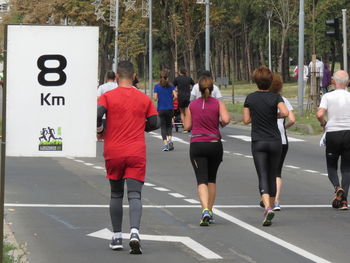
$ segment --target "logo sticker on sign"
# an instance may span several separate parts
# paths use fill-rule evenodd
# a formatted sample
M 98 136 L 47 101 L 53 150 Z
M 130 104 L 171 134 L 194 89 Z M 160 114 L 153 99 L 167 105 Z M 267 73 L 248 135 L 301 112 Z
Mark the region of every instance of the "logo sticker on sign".
M 39 151 L 62 151 L 63 144 L 63 140 L 61 136 L 62 132 L 60 127 L 57 128 L 57 133 L 54 128 L 48 127 L 47 128 L 43 128 L 40 132 L 39 143 Z

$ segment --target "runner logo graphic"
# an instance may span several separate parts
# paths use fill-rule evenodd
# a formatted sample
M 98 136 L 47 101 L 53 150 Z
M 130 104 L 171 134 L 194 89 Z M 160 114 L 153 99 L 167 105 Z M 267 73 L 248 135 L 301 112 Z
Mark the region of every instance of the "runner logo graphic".
M 56 134 L 55 129 L 54 129 L 50 127 L 46 127 L 48 128 L 43 128 L 40 132 L 41 136 L 39 138 L 39 151 L 62 151 L 62 146 L 63 146 L 61 134 L 62 134 L 61 127 L 57 127 L 57 138 L 55 134 Z

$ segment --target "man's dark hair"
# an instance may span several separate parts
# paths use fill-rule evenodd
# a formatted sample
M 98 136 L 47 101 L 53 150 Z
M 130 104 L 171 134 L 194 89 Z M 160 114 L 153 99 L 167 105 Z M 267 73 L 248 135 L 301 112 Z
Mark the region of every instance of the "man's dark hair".
M 206 70 L 202 72 L 201 71 L 201 76 L 212 77 L 212 75 L 210 71 Z
M 115 73 L 113 72 L 115 71 L 108 71 L 106 74 L 106 80 L 113 80 L 114 81 L 116 77 Z
M 187 72 L 186 68 L 182 68 L 181 67 L 180 72 L 182 75 L 186 75 L 187 73 Z
M 132 80 L 133 79 L 134 71 L 134 67 L 132 63 L 128 61 L 122 61 L 118 63 L 117 72 L 119 78 L 124 79 L 128 79 Z

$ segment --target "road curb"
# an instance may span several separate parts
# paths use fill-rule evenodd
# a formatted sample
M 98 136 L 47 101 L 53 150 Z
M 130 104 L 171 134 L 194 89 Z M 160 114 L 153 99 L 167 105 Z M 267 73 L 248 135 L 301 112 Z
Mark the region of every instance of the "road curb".
M 27 257 L 26 256 L 27 253 L 26 248 L 18 244 L 17 240 L 15 238 L 14 233 L 6 221 L 4 221 L 4 237 L 6 237 L 6 239 L 4 238 L 5 241 L 17 248 L 11 252 L 15 259 L 16 258 L 20 258 L 20 263 L 29 263 L 29 261 Z

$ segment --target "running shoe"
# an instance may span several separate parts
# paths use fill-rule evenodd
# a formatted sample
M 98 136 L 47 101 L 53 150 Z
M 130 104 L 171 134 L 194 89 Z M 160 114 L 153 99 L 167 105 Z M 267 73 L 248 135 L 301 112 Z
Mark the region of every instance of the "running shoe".
M 209 226 L 209 222 L 211 217 L 208 209 L 204 209 L 202 213 L 202 218 L 200 222 L 200 226 Z
M 169 151 L 175 150 L 174 149 L 173 142 L 170 140 L 168 143 Z
M 209 221 L 209 225 L 210 224 L 216 223 L 215 222 L 214 216 L 212 210 L 209 210 L 210 217 Z
M 266 211 L 265 209 L 264 216 L 263 226 L 270 226 L 272 224 L 272 220 L 274 217 L 274 211 L 273 213 L 272 209 L 267 209 Z
M 333 198 L 332 203 L 332 207 L 335 208 L 340 208 L 342 199 L 343 199 L 344 191 L 341 187 L 337 187 L 335 192 L 335 196 Z
M 112 237 L 112 240 L 110 244 L 109 243 L 109 247 L 113 250 L 119 250 L 123 249 L 122 240 L 122 238 L 116 238 Z
M 280 211 L 281 209 L 280 205 L 281 204 L 277 203 L 275 204 L 274 205 L 274 206 L 272 210 L 275 211 Z
M 346 200 L 342 200 L 341 203 L 341 205 L 339 209 L 342 210 L 348 210 L 348 205 Z
M 162 148 L 162 151 L 169 151 L 169 146 L 168 145 L 164 145 Z
M 265 208 L 264 202 L 261 200 L 259 204 L 261 206 L 259 207 Z
M 136 233 L 131 233 L 130 238 L 129 247 L 130 245 L 130 254 L 142 254 L 142 252 L 141 248 L 139 235 Z

